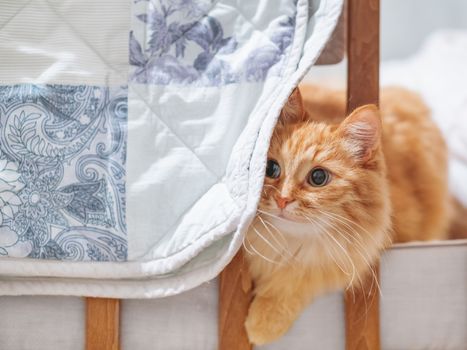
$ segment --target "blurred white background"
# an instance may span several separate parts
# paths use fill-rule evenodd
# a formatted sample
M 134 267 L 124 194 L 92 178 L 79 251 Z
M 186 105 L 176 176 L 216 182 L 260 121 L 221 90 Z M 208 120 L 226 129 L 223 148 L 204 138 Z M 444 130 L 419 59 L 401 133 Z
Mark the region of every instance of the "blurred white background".
M 432 111 L 432 117 L 443 133 L 448 144 L 450 155 L 449 167 L 450 173 L 450 184 L 453 194 L 467 206 L 467 138 L 467 58 L 467 0 L 381 0 L 381 67 L 380 86 L 391 85 L 403 86 L 420 94 Z M 346 60 L 336 65 L 324 66 L 314 66 L 306 77 L 304 81 L 328 85 L 343 89 L 346 81 Z
M 467 0 L 381 0 L 381 26 L 380 51 L 382 63 L 393 60 L 400 60 L 411 56 L 420 50 L 423 44 L 431 34 L 441 30 L 452 29 L 459 29 L 467 31 Z M 304 80 L 341 86 L 345 83 L 346 61 L 339 64 L 328 66 L 314 66 Z
M 418 50 L 425 39 L 432 33 L 440 29 L 467 29 L 467 0 L 381 0 L 381 57 L 382 61 L 404 58 L 414 53 Z

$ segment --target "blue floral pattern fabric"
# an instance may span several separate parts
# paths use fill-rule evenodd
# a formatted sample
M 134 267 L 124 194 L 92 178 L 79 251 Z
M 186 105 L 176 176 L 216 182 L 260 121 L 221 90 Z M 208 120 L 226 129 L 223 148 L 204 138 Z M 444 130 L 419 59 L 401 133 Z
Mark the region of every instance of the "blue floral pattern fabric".
M 143 34 L 138 37 L 132 30 L 130 34 L 130 63 L 133 67 L 130 80 L 137 83 L 160 85 L 177 84 L 184 85 L 193 84 L 205 86 L 216 86 L 244 82 L 260 82 L 265 80 L 268 75 L 279 75 L 286 51 L 293 39 L 295 27 L 295 17 L 283 16 L 273 22 L 267 42 L 260 45 L 243 57 L 239 52 L 244 44 L 234 33 L 227 33 L 220 20 L 210 13 L 217 1 L 183 0 L 136 0 L 147 4 L 145 12 L 136 14 L 135 24 L 144 26 Z
M 86 86 L 20 84 L 12 86 L 0 86 L 0 256 L 24 257 L 81 261 L 125 261 L 127 257 L 127 247 L 125 213 L 125 173 L 127 126 L 127 88 L 111 88 Z

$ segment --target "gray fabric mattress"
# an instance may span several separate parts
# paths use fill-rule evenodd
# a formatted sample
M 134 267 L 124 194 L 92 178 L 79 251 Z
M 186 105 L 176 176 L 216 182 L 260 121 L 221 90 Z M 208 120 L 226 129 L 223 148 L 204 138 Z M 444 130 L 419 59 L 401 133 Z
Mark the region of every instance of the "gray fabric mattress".
M 467 241 L 454 241 L 437 244 L 413 244 L 396 246 L 386 253 L 382 261 L 381 282 L 382 291 L 381 304 L 381 314 L 382 342 L 384 350 L 430 349 L 467 350 Z M 122 304 L 122 350 L 153 350 L 157 349 L 172 350 L 214 350 L 217 346 L 217 281 L 212 281 L 193 290 L 174 297 L 151 300 L 124 300 Z M 83 299 L 72 297 L 21 296 L 17 297 L 0 297 L 0 349 L 5 350 L 80 350 L 84 348 L 84 333 L 85 307 Z M 260 348 L 270 350 L 292 349 L 297 350 L 335 350 L 344 349 L 344 322 L 342 294 L 336 293 L 319 298 L 308 308 L 287 335 L 277 343 Z

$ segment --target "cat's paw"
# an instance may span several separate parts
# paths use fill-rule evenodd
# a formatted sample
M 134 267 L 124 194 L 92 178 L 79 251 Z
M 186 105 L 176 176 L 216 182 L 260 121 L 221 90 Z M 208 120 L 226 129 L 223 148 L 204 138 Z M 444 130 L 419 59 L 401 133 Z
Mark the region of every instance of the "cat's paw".
M 260 297 L 256 297 L 251 304 L 245 324 L 246 329 L 250 342 L 256 345 L 260 345 L 269 343 L 279 338 L 287 332 L 293 321 L 284 308 L 274 299 Z

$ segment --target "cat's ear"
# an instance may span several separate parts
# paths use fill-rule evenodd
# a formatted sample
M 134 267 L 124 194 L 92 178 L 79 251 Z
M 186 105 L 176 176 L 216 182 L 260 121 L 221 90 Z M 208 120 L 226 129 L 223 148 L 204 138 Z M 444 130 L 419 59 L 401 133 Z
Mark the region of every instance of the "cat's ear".
M 341 124 L 338 129 L 338 131 L 343 139 L 344 144 L 351 154 L 356 157 L 358 161 L 363 163 L 369 160 L 379 145 L 382 131 L 381 120 L 378 108 L 374 105 L 365 105 L 354 110 Z
M 293 90 L 293 91 L 289 97 L 287 103 L 283 108 L 280 115 L 279 122 L 283 124 L 290 124 L 305 121 L 306 115 L 301 94 L 298 87 Z

